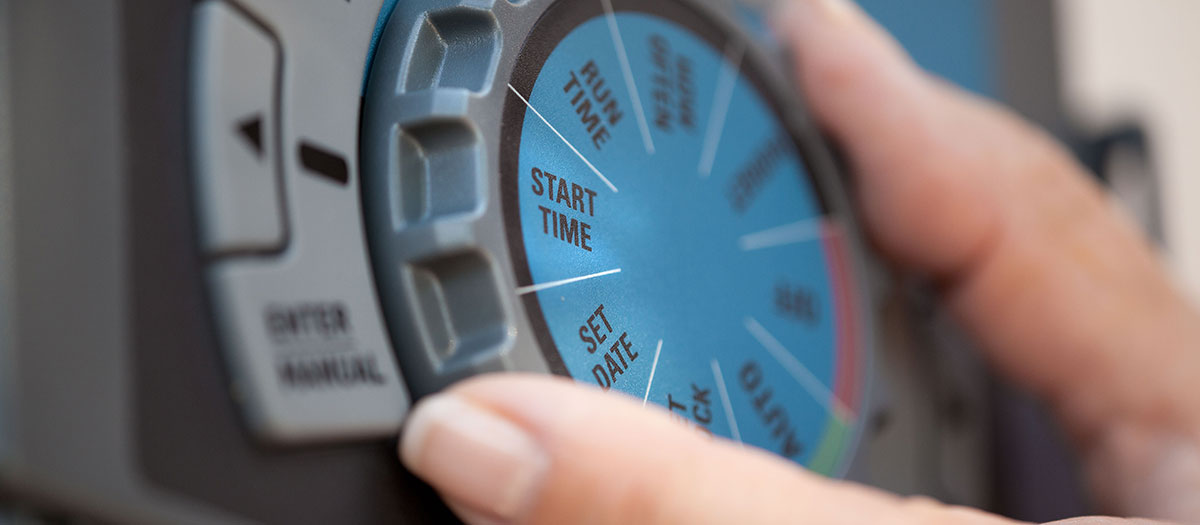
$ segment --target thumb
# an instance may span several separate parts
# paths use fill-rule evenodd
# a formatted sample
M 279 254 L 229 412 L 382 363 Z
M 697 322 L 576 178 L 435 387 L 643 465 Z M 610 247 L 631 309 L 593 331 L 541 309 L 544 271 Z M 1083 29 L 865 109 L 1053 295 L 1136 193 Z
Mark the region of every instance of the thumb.
M 550 376 L 510 375 L 484 376 L 464 382 L 443 393 L 428 397 L 417 405 L 402 436 L 401 457 L 407 467 L 435 487 L 459 516 L 473 525 L 496 523 L 546 524 L 787 523 L 891 523 L 1002 524 L 1010 521 L 968 509 L 944 506 L 927 499 L 902 499 L 870 488 L 824 479 L 768 453 L 707 436 L 674 421 L 664 410 L 647 410 L 629 398 Z

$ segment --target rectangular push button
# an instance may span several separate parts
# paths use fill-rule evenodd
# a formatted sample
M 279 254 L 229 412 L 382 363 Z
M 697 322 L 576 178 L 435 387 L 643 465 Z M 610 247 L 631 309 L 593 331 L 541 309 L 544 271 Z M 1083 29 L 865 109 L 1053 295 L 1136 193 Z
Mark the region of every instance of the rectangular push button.
M 209 254 L 275 250 L 284 244 L 285 230 L 281 202 L 277 111 L 279 46 L 267 31 L 224 2 L 212 1 L 197 6 L 195 13 L 192 86 L 193 162 L 198 201 L 199 223 L 203 249 Z
M 211 275 L 214 301 L 236 392 L 246 409 L 252 429 L 263 439 L 280 444 L 394 436 L 410 402 L 372 293 L 355 275 L 337 271 L 338 260 L 326 258 L 274 261 L 250 258 L 216 262 Z

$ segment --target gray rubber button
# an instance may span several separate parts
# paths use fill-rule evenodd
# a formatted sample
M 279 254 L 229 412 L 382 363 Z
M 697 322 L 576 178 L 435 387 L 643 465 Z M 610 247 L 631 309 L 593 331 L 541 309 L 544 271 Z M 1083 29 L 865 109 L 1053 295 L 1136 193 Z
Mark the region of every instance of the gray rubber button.
M 373 295 L 360 286 L 358 275 L 340 271 L 335 258 L 299 260 L 290 258 L 280 262 L 254 259 L 220 261 L 210 274 L 225 349 L 238 395 L 246 409 L 253 431 L 269 442 L 295 443 L 389 436 L 396 432 L 408 406 L 408 396 L 399 376 Z
M 301 443 L 395 436 L 410 400 L 379 310 L 361 219 L 357 142 L 363 73 L 372 31 L 380 9 L 380 0 L 361 2 L 295 2 L 291 0 L 242 0 L 237 4 L 270 28 L 287 60 L 280 72 L 279 131 L 272 135 L 279 145 L 287 228 L 286 245 L 272 254 L 248 254 L 220 258 L 208 269 L 212 300 L 237 396 L 256 435 L 270 442 Z M 206 3 L 205 8 L 227 13 L 226 9 Z
M 193 159 L 198 201 L 199 223 L 202 247 L 209 254 L 236 251 L 260 251 L 277 249 L 284 243 L 285 233 L 281 202 L 278 146 L 277 89 L 280 54 L 276 42 L 265 30 L 227 4 L 213 1 L 196 7 L 193 49 Z

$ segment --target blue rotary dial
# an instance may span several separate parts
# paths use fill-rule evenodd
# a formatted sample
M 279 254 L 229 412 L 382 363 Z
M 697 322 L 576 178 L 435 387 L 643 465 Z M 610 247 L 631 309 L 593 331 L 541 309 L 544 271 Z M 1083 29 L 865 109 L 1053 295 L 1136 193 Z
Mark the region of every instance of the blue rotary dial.
M 807 168 L 799 139 L 781 115 L 785 107 L 770 94 L 745 41 L 680 3 L 597 2 L 560 2 L 543 16 L 526 42 L 508 88 L 501 155 L 504 214 L 519 293 L 551 368 L 578 380 L 662 406 L 700 430 L 775 452 L 820 472 L 838 475 L 852 455 L 858 428 L 865 354 L 858 339 L 859 324 L 847 226 L 834 217 L 823 189 Z

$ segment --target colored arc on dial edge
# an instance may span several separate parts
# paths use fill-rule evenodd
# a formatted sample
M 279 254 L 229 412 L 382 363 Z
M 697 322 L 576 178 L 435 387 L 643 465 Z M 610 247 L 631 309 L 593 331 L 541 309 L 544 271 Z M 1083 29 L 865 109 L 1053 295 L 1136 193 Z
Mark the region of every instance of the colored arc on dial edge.
M 836 374 L 832 392 L 835 399 L 850 411 L 844 418 L 836 414 L 831 414 L 813 458 L 808 466 L 811 470 L 827 475 L 834 475 L 841 465 L 845 450 L 853 433 L 853 426 L 858 423 L 859 389 L 859 363 L 856 355 L 858 343 L 857 339 L 853 298 L 855 291 L 845 265 L 848 264 L 844 237 L 835 226 L 827 225 L 828 234 L 823 237 L 824 248 L 833 286 L 836 317 Z

